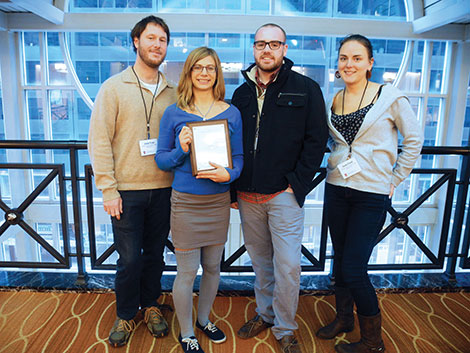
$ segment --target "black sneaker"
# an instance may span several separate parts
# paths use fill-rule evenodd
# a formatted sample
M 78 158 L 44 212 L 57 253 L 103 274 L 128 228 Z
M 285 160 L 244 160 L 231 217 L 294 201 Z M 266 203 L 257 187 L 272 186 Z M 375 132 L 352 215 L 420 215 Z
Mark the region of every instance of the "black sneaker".
M 203 327 L 203 326 L 199 324 L 198 320 L 196 320 L 196 327 L 204 332 L 206 335 L 212 342 L 217 343 L 222 343 L 226 341 L 226 337 L 224 333 L 212 323 L 208 321 L 207 325 Z
M 196 337 L 194 336 L 188 337 L 190 338 L 185 338 L 183 339 L 180 334 L 178 338 L 184 352 L 185 353 L 189 353 L 193 352 L 204 353 L 204 352 L 200 346 L 198 341 Z

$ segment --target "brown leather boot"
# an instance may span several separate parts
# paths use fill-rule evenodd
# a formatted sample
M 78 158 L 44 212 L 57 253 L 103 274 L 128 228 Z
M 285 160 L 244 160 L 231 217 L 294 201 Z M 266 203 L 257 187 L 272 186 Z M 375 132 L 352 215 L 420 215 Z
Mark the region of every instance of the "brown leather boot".
M 354 303 L 353 298 L 348 288 L 336 287 L 335 290 L 336 312 L 337 312 L 336 317 L 333 322 L 319 329 L 316 334 L 317 337 L 323 339 L 331 339 L 340 333 L 345 332 L 351 332 L 354 328 L 354 318 L 353 309 Z
M 335 346 L 336 352 L 341 353 L 381 353 L 385 352 L 385 347 L 381 335 L 381 312 L 374 316 L 366 316 L 358 315 L 361 332 L 361 340 L 358 342 L 347 344 L 340 344 Z

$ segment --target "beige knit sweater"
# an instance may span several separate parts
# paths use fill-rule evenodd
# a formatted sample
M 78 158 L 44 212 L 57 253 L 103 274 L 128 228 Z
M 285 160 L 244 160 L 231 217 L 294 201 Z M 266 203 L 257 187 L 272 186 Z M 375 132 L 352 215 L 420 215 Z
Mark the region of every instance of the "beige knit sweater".
M 88 144 L 88 149 L 94 172 L 96 185 L 102 192 L 104 201 L 112 200 L 120 197 L 118 190 L 143 190 L 170 187 L 173 179 L 172 173 L 162 171 L 158 168 L 154 159 L 154 155 L 142 157 L 140 153 L 139 141 L 147 139 L 145 110 L 136 77 L 129 66 L 127 69 L 104 82 L 97 95 L 91 117 Z M 176 88 L 165 80 L 164 75 L 160 73 L 160 85 L 155 100 L 150 121 L 150 138 L 158 138 L 160 121 L 164 111 L 168 106 L 176 102 Z M 146 88 L 142 88 L 148 111 L 150 110 L 153 93 Z

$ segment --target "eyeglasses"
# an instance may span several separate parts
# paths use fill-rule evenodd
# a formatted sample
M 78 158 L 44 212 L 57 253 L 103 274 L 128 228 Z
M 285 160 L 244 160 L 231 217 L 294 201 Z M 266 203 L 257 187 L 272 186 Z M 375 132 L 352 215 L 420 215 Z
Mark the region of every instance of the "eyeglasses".
M 192 67 L 192 71 L 198 73 L 202 72 L 205 68 L 206 70 L 206 72 L 210 74 L 214 74 L 216 71 L 216 66 L 210 65 L 205 66 L 201 65 L 195 65 Z
M 268 41 L 270 42 L 264 41 L 255 41 L 254 44 L 254 48 L 257 50 L 261 50 L 265 49 L 266 45 L 269 45 L 269 48 L 272 50 L 278 50 L 281 46 L 285 44 L 284 42 L 280 41 Z

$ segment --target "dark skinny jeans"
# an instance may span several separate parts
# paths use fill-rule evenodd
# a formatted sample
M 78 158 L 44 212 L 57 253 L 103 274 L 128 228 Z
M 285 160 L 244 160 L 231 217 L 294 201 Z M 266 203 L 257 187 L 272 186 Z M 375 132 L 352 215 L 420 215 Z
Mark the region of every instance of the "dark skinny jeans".
M 326 183 L 325 196 L 325 210 L 334 251 L 333 273 L 335 277 L 335 282 L 337 287 L 349 288 L 357 307 L 357 312 L 364 316 L 375 316 L 379 311 L 377 296 L 368 276 L 367 267 L 376 240 L 385 222 L 387 208 L 391 205 L 391 201 L 387 195 L 361 191 L 345 187 L 341 187 Z

